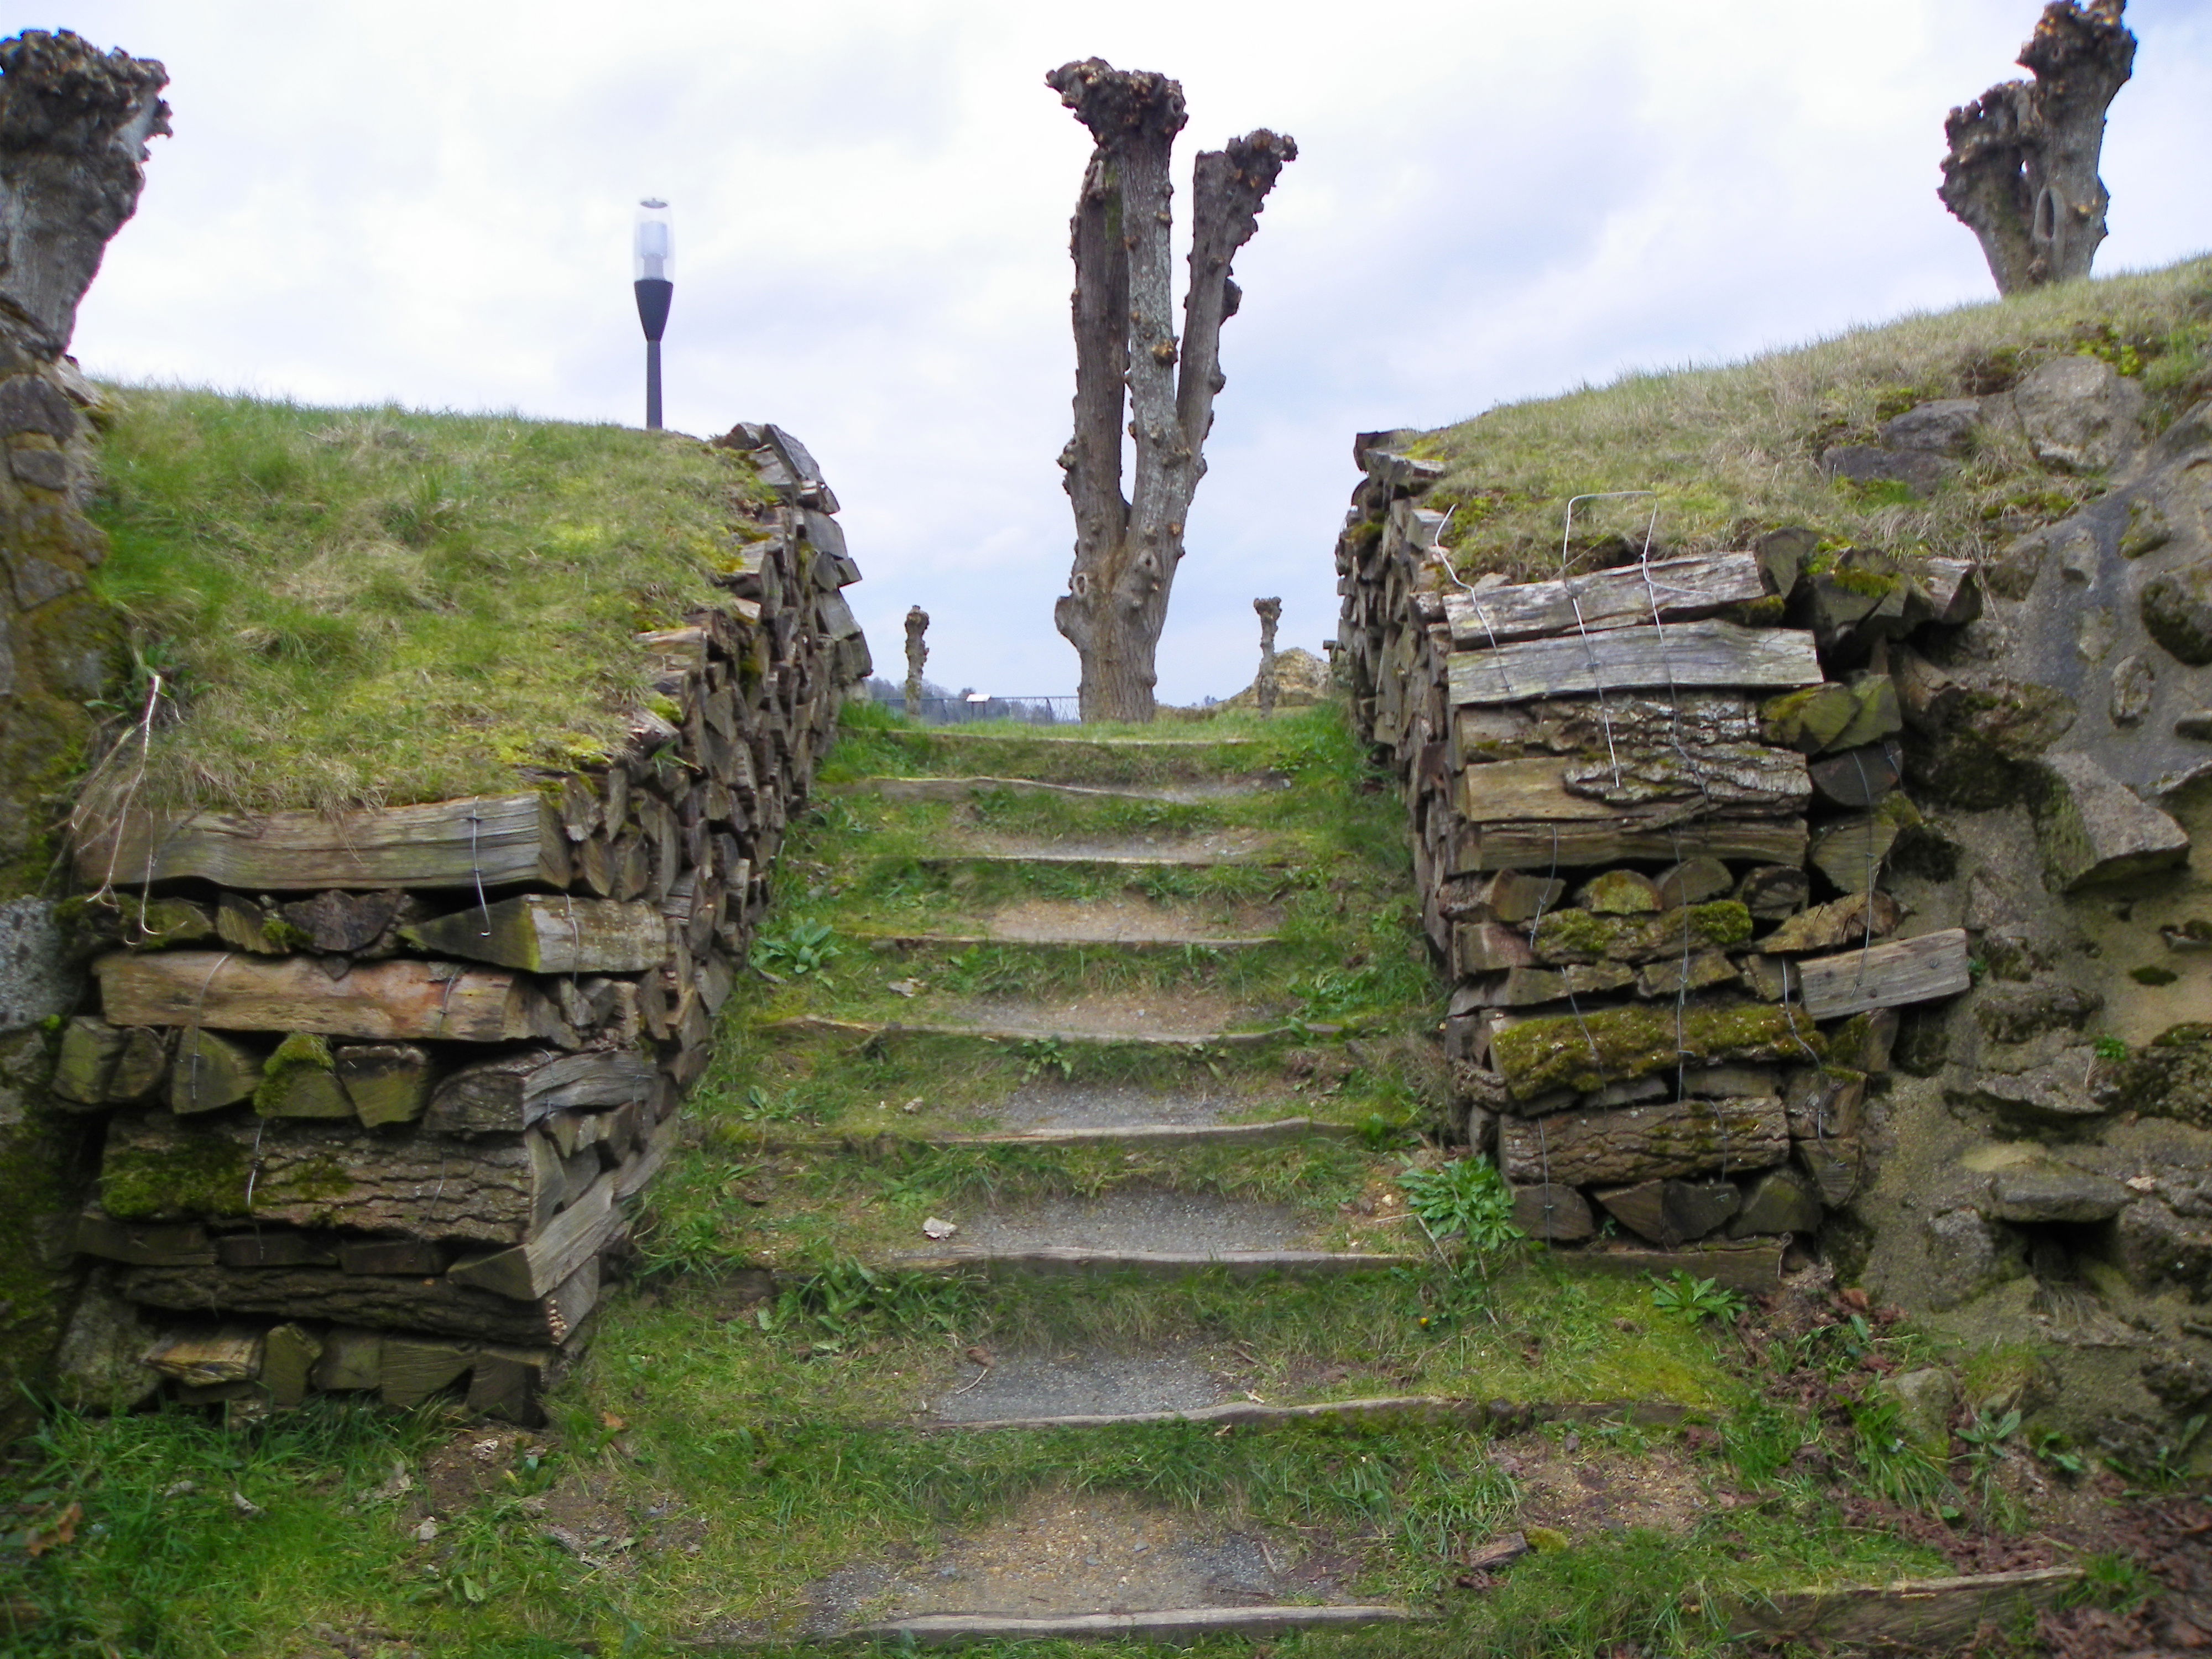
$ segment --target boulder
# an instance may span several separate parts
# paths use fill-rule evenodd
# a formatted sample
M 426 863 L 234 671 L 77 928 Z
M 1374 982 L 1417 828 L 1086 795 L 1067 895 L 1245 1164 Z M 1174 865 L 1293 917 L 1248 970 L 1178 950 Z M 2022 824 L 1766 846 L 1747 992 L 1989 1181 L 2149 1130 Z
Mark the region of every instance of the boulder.
M 1956 457 L 1967 453 L 1984 419 L 1982 399 L 1976 398 L 1933 400 L 1921 404 L 1885 422 L 1879 432 L 1882 444 L 1888 449 L 1917 451 Z
M 2151 639 L 2179 662 L 2193 667 L 2212 664 L 2212 562 L 2200 561 L 2159 574 L 2144 585 L 2137 605 L 2141 619 Z
M 1990 1178 L 1987 1197 L 1979 1207 L 1985 1218 L 2014 1223 L 2093 1223 L 2112 1219 L 2136 1197 L 2123 1182 L 2105 1176 L 2057 1163 L 2040 1163 L 2020 1168 L 2000 1170 Z
M 2066 892 L 2187 864 L 2190 845 L 2187 831 L 2171 816 L 2139 798 L 2088 754 L 2077 751 L 2047 757 L 2042 764 L 2048 784 L 2037 805 L 2036 822 L 2047 872 L 2055 884 Z
M 1985 1071 L 1975 1074 L 1963 1097 L 1970 1103 L 2015 1121 L 2035 1126 L 2076 1124 L 2107 1115 L 2114 1107 L 2099 1085 L 2096 1056 L 2092 1049 L 2082 1047 L 2067 1049 L 2055 1060 L 2018 1073 Z
M 2061 1029 L 2081 1030 L 2089 1017 L 2103 1006 L 2102 996 L 2062 983 L 2042 981 L 2023 986 L 2002 986 L 1985 988 L 1973 1003 L 1974 1016 L 1984 1033 L 1995 1042 L 2021 1044 L 2045 1032 Z
M 1919 449 L 1892 450 L 1871 445 L 1849 445 L 1829 447 L 1820 456 L 1820 467 L 1824 477 L 1863 484 L 1893 483 L 1905 485 L 1914 495 L 1926 495 L 1957 471 L 1955 465 L 1939 454 Z
M 147 1401 L 161 1386 L 161 1377 L 141 1362 L 157 1334 L 136 1307 L 118 1296 L 106 1269 L 94 1273 L 78 1301 L 55 1358 L 54 1386 L 58 1399 L 74 1410 L 116 1413 L 129 1412 Z
M 2120 1212 L 2115 1232 L 2118 1261 L 2132 1286 L 2148 1294 L 2170 1285 L 2180 1287 L 2195 1301 L 2212 1300 L 2212 1224 L 2193 1224 L 2158 1199 L 2140 1198 Z
M 1930 1215 L 1923 1224 L 1928 1270 L 1923 1290 L 1929 1305 L 1938 1311 L 1954 1308 L 1995 1286 L 2022 1276 L 2027 1271 L 2025 1243 L 2020 1235 L 2001 1224 L 1992 1224 L 1972 1208 L 1959 1208 Z
M 2109 471 L 2131 453 L 2141 441 L 2144 393 L 2139 382 L 2120 375 L 2112 364 L 2093 356 L 2077 355 L 2053 358 L 2024 376 L 2001 400 L 2005 413 L 2022 434 L 2038 460 L 2046 466 L 2075 472 Z
M 1906 1441 L 1929 1456 L 1939 1459 L 1948 1457 L 1951 1418 L 1957 1403 L 1956 1382 L 1947 1370 L 1930 1366 L 1877 1379 L 1872 1392 L 1896 1406 L 1899 1427 Z

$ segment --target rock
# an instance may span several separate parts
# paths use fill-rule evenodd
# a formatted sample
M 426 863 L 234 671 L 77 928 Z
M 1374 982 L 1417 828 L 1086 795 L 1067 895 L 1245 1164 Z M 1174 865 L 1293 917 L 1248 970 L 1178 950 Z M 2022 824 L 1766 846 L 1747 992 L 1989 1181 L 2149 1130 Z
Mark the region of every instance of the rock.
M 1896 1406 L 1899 1427 L 1906 1441 L 1929 1456 L 1939 1459 L 1948 1458 L 1950 1441 L 1949 1422 L 1957 1403 L 1957 1387 L 1950 1373 L 1940 1367 L 1930 1366 L 1878 1379 L 1873 1391 Z
M 2142 1373 L 2146 1388 L 2178 1417 L 2190 1414 L 2212 1400 L 2212 1364 L 2193 1355 L 2176 1353 L 2155 1356 L 2145 1362 Z
M 2201 561 L 2160 574 L 2144 585 L 2137 607 L 2145 629 L 2154 641 L 2183 664 L 2195 667 L 2212 664 L 2212 562 Z
M 1824 477 L 1832 481 L 1841 479 L 1861 484 L 1894 483 L 1903 484 L 1915 495 L 1926 495 L 1956 471 L 1956 466 L 1941 455 L 1917 449 L 1894 451 L 1870 445 L 1835 446 L 1821 453 L 1819 466 Z
M 1663 908 L 1672 909 L 1702 902 L 1729 893 L 1734 881 L 1725 864 L 1717 858 L 1699 856 L 1672 866 L 1660 873 L 1655 883 Z
M 1977 398 L 1934 400 L 1919 405 L 1885 422 L 1879 431 L 1883 446 L 1893 450 L 1920 451 L 1956 457 L 1965 454 L 1972 447 L 1974 435 L 1984 419 L 1981 399 Z
M 36 898 L 20 898 L 0 902 L 0 1033 L 28 1028 L 52 1017 L 65 1014 L 74 1006 L 82 990 L 82 975 L 75 971 L 66 957 L 63 936 L 56 923 L 54 902 Z
M 1823 1203 L 1808 1176 L 1785 1166 L 1766 1171 L 1755 1178 L 1744 1193 L 1740 1209 L 1728 1224 L 1728 1237 L 1736 1239 L 1757 1236 L 1787 1234 L 1811 1234 L 1818 1231 L 1823 1217 Z
M 2112 672 L 2109 713 L 2113 724 L 2124 728 L 2140 725 L 2150 712 L 2155 685 L 2155 666 L 2150 657 L 2136 652 L 2123 659 Z
M 1628 1187 L 1599 1190 L 1594 1194 L 1599 1203 L 1625 1226 L 1650 1242 L 1669 1249 L 1715 1231 L 1738 1212 L 1743 1194 L 1731 1181 L 1690 1182 L 1675 1178 L 1643 1182 Z
M 2038 460 L 2048 466 L 2075 472 L 2109 471 L 2132 453 L 2141 441 L 2144 394 L 2140 383 L 2120 375 L 2112 364 L 2094 356 L 2077 355 L 2053 358 L 2027 374 L 2001 399 L 2006 415 L 2021 430 Z
M 1974 1017 L 1984 1033 L 1994 1042 L 2008 1044 L 2023 1043 L 2045 1032 L 2061 1029 L 2081 1030 L 2089 1018 L 2104 1006 L 2102 996 L 2062 983 L 2041 981 L 2024 987 L 2002 986 L 1986 988 L 1973 1000 Z
M 79 1299 L 55 1358 L 54 1386 L 58 1398 L 72 1409 L 116 1413 L 129 1412 L 149 1399 L 161 1388 L 161 1377 L 141 1361 L 157 1335 L 137 1308 L 115 1293 L 109 1273 L 103 1269 L 94 1273 Z
M 2168 1285 L 2180 1286 L 2195 1301 L 2212 1300 L 2212 1224 L 2193 1225 L 2158 1198 L 2140 1197 L 2121 1212 L 2115 1230 L 2116 1251 L 2120 1267 L 2133 1288 L 2148 1295 Z
M 1980 1207 L 1985 1218 L 2015 1223 L 2092 1223 L 2112 1219 L 2136 1197 L 2124 1183 L 2107 1176 L 2053 1162 L 1997 1171 L 1990 1179 L 1988 1197 Z
M 1577 895 L 1577 904 L 1595 914 L 1621 915 L 1654 914 L 1666 908 L 1656 883 L 1650 878 L 1632 870 L 1613 868 L 1586 882 Z
M 2026 1273 L 2026 1244 L 2018 1234 L 1999 1224 L 1992 1224 L 1970 1207 L 1932 1214 L 1923 1225 L 1928 1248 L 1928 1278 L 1923 1288 L 1929 1305 L 1938 1311 L 1955 1307 L 1995 1286 Z
M 2047 757 L 2043 763 L 2050 787 L 2041 792 L 2035 819 L 2047 871 L 2056 885 L 2066 891 L 2185 865 L 2190 853 L 2188 832 L 2168 814 L 2142 800 L 2089 755 L 2077 751 Z
M 2118 1106 L 2147 1116 L 2162 1117 L 2212 1130 L 2212 1024 L 2189 1023 L 2169 1028 L 2149 1044 L 2130 1053 L 2114 1091 Z
M 1976 1074 L 1965 1097 L 1971 1103 L 2013 1121 L 2031 1125 L 2065 1125 L 2104 1116 L 2114 1107 L 2098 1087 L 2095 1054 L 2087 1047 L 2067 1049 L 2057 1060 L 2021 1073 L 1983 1072 Z
M 77 414 L 61 389 L 37 374 L 16 374 L 0 380 L 0 439 L 26 433 L 41 433 L 64 444 L 76 434 Z
M 1513 1191 L 1513 1221 L 1532 1239 L 1546 1243 L 1568 1244 L 1583 1243 L 1595 1235 L 1596 1221 L 1589 1204 L 1575 1188 L 1553 1183 L 1517 1187 Z
M 70 467 L 68 457 L 58 450 L 29 447 L 11 449 L 7 453 L 9 469 L 17 482 L 55 491 L 67 490 L 70 481 Z

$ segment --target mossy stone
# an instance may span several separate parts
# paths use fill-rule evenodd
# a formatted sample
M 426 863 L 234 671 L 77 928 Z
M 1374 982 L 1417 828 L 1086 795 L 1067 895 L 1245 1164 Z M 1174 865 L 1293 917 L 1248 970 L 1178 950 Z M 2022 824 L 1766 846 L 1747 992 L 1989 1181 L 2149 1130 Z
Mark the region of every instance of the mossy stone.
M 2212 564 L 2201 562 L 2155 577 L 2143 587 L 2139 602 L 2140 617 L 2151 637 L 2178 660 L 2192 666 L 2212 665 Z

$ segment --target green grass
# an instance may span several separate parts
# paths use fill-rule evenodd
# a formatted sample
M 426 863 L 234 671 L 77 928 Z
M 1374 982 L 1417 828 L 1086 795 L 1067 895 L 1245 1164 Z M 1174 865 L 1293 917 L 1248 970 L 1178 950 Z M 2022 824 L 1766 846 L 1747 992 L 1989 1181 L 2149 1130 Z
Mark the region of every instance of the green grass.
M 602 426 L 377 409 L 323 409 L 177 388 L 115 387 L 94 515 L 114 544 L 96 586 L 131 621 L 143 664 L 160 670 L 171 698 L 137 799 L 244 811 L 413 801 L 515 788 L 517 766 L 570 767 L 604 757 L 623 741 L 624 713 L 650 700 L 637 631 L 674 625 L 714 597 L 708 575 L 730 565 L 737 506 L 760 495 L 750 469 L 734 455 L 677 437 Z
M 1861 544 L 1978 557 L 2101 492 L 2105 481 L 2041 468 L 2018 437 L 1987 428 L 1958 477 L 1924 501 L 1822 480 L 1814 463 L 1826 447 L 1875 441 L 1881 422 L 1923 400 L 1996 392 L 2050 356 L 2089 351 L 2141 380 L 2154 433 L 2212 392 L 2212 259 L 2198 258 L 2156 271 L 2042 289 L 2003 300 L 1850 331 L 1826 342 L 1717 368 L 1631 374 L 1606 386 L 1493 409 L 1474 419 L 1412 439 L 1411 452 L 1449 467 L 1423 505 L 1454 512 L 1446 538 L 1463 577 L 1497 570 L 1522 580 L 1558 575 L 1566 498 L 1604 490 L 1657 490 L 1656 546 L 1684 553 L 1745 545 L 1763 531 L 1789 523 L 1812 526 L 1837 545 Z M 1588 502 L 1576 511 L 1575 568 L 1614 562 L 1641 547 L 1652 501 Z

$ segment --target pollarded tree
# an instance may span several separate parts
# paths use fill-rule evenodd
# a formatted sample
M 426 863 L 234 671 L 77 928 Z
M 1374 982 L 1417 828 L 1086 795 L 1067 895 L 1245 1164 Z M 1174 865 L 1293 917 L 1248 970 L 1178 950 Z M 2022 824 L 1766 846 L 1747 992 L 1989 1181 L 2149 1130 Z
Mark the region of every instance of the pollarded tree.
M 1083 719 L 1148 721 L 1154 714 L 1155 655 L 1212 417 L 1212 400 L 1225 382 L 1218 366 L 1219 326 L 1239 306 L 1231 260 L 1256 231 L 1256 217 L 1283 165 L 1297 155 L 1293 140 L 1261 129 L 1197 157 L 1193 179 L 1193 240 L 1181 346 L 1170 322 L 1170 151 L 1187 117 L 1180 83 L 1154 72 L 1121 71 L 1094 58 L 1064 65 L 1045 77 L 1096 141 L 1072 225 L 1077 378 L 1074 434 L 1060 459 L 1078 529 L 1069 592 L 1055 603 L 1055 625 L 1079 653 Z M 1122 495 L 1124 416 L 1134 445 L 1131 495 Z
M 2130 76 L 2136 40 L 2120 22 L 2125 0 L 2051 0 L 2017 61 L 2034 73 L 2034 82 L 2004 82 L 1949 115 L 1944 125 L 1948 145 L 1939 194 L 1948 208 L 1977 234 L 2001 294 L 2088 276 L 2096 249 L 2106 234 L 2106 216 L 2110 197 L 2098 173 L 2106 109 Z

